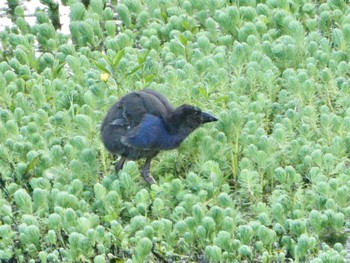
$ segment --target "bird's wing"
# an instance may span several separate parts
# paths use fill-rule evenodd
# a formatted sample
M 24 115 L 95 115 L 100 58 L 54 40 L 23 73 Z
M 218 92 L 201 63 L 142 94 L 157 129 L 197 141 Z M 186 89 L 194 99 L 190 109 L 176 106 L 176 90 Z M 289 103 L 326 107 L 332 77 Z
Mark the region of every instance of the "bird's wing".
M 172 107 L 162 95 L 154 91 L 148 90 L 143 90 L 145 91 L 134 92 L 127 94 L 114 105 L 112 107 L 105 118 L 103 122 L 101 128 L 101 132 L 107 127 L 113 127 L 121 133 L 128 134 L 131 130 L 133 131 L 138 130 L 139 125 L 142 123 L 146 115 L 152 115 L 159 118 L 163 120 L 168 116 L 169 112 L 173 111 Z
M 103 126 L 110 125 L 121 128 L 125 129 L 129 128 L 133 128 L 139 125 L 147 111 L 140 97 L 137 93 L 133 92 L 133 93 L 128 94 L 121 99 L 115 104 L 112 107 L 108 113 L 102 125 Z
M 140 93 L 144 93 L 152 96 L 165 107 L 168 112 L 170 112 L 174 110 L 174 109 L 167 99 L 161 94 L 153 90 L 147 89 L 143 90 L 141 90 Z
M 164 132 L 164 125 L 162 119 L 156 116 L 150 114 L 146 114 L 140 124 L 132 129 L 124 136 L 122 136 L 121 141 L 125 146 L 131 147 L 144 150 L 157 149 L 159 142 L 158 143 L 160 133 Z
M 173 109 L 163 96 L 154 91 L 146 90 L 141 91 L 132 93 L 125 97 L 125 106 L 127 111 L 127 115 L 135 119 L 135 124 L 139 124 L 143 118 L 143 114 L 149 114 L 161 117 L 162 119 L 166 119 L 166 118 Z

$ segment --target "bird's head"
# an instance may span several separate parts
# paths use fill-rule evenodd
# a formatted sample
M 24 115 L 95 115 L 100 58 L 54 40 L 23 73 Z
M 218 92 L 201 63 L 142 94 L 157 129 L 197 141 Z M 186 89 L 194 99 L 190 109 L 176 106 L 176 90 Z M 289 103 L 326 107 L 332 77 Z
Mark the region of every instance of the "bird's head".
M 170 120 L 173 127 L 180 130 L 185 130 L 189 132 L 191 132 L 200 126 L 200 125 L 205 123 L 217 121 L 218 119 L 212 115 L 203 111 L 197 107 L 185 104 L 175 109 Z

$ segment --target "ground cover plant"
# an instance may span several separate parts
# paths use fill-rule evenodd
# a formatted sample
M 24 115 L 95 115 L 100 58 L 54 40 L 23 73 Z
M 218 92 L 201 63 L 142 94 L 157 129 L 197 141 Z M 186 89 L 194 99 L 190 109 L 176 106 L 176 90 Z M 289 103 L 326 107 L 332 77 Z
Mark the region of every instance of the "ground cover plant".
M 91 0 L 89 5 L 74 0 L 64 3 L 70 6 L 70 35 L 58 33 L 48 11 L 37 11 L 36 24 L 31 26 L 25 21 L 21 4 L 14 9 L 14 24 L 0 32 L 0 262 L 292 262 L 344 262 L 347 254 L 346 243 L 350 212 L 350 61 L 350 9 L 346 1 L 276 0 L 261 1 L 247 0 L 228 1 L 222 0 L 126 0 L 107 5 L 101 0 Z M 199 129 L 182 143 L 178 150 L 161 153 L 152 163 L 153 175 L 159 184 L 149 186 L 144 183 L 135 162 L 128 162 L 118 176 L 114 173 L 113 160 L 100 142 L 99 129 L 103 117 L 109 107 L 125 93 L 145 88 L 155 89 L 167 97 L 173 105 L 191 104 L 207 110 L 220 117 L 217 123 Z

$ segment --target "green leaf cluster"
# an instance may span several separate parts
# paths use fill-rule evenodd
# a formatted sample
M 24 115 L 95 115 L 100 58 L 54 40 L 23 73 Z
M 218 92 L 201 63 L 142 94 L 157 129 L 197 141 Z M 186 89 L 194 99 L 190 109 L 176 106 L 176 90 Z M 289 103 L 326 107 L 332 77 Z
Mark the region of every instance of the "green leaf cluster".
M 70 8 L 69 35 L 57 31 L 47 10 L 36 10 L 36 25 L 27 24 L 22 6 L 16 7 L 14 24 L 0 31 L 0 261 L 9 262 L 198 262 L 344 262 L 350 214 L 350 110 L 349 51 L 350 41 L 350 11 L 344 1 L 279 1 L 149 0 L 104 1 L 92 0 L 89 5 L 74 1 L 64 1 Z M 162 153 L 152 162 L 152 173 L 159 183 L 150 187 L 144 184 L 136 162 L 128 162 L 118 176 L 113 172 L 114 157 L 108 154 L 100 141 L 99 128 L 104 114 L 117 99 L 128 92 L 150 87 L 164 94 L 174 105 L 193 104 L 219 117 L 219 122 L 199 128 L 185 140 L 177 150 Z

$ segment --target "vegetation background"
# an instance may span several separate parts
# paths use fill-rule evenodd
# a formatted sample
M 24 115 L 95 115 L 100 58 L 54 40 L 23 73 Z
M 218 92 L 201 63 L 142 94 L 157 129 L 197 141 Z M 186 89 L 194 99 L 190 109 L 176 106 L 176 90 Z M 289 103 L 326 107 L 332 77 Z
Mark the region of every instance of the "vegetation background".
M 346 240 L 349 232 L 350 202 L 350 51 L 350 8 L 345 0 L 314 1 L 310 0 L 235 0 L 156 0 L 90 1 L 66 0 L 61 7 L 69 10 L 69 19 L 60 16 L 58 5 L 54 0 L 41 0 L 44 7 L 35 11 L 35 24 L 28 23 L 23 2 L 8 1 L 12 24 L 3 28 L 0 37 L 0 262 L 315 262 L 343 262 L 347 260 Z M 143 182 L 136 163 L 130 161 L 117 177 L 112 164 L 114 158 L 105 151 L 99 137 L 99 126 L 106 111 L 123 94 L 144 88 L 151 88 L 164 94 L 174 105 L 193 104 L 217 115 L 221 121 L 197 130 L 177 150 L 162 153 L 153 163 L 152 172 L 159 183 L 150 187 Z M 60 31 L 60 23 L 69 24 L 69 32 Z

